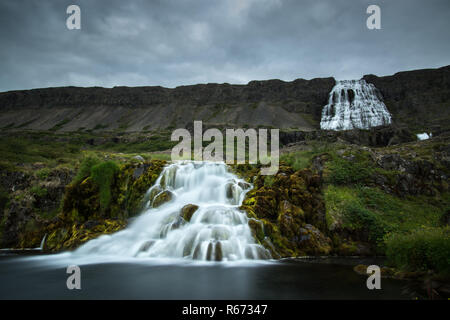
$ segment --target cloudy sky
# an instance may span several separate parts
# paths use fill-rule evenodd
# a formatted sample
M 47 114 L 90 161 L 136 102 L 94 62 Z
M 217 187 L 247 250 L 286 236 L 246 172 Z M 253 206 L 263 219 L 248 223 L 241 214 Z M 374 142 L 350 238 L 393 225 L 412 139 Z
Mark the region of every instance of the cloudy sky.
M 307 79 L 332 76 L 338 79 L 354 79 L 366 74 L 387 75 L 404 70 L 439 67 L 450 64 L 450 0 L 442 0 L 229 0 L 138 0 L 134 1 L 112 0 L 105 1 L 95 0 L 0 0 L 0 91 L 55 86 L 131 86 L 160 85 L 168 87 L 211 82 L 246 83 L 251 80 L 278 79 L 289 81 L 299 78 Z M 81 30 L 67 30 L 66 25 L 66 9 L 72 3 L 81 7 Z M 372 3 L 381 7 L 381 30 L 370 30 L 366 28 L 367 8 Z

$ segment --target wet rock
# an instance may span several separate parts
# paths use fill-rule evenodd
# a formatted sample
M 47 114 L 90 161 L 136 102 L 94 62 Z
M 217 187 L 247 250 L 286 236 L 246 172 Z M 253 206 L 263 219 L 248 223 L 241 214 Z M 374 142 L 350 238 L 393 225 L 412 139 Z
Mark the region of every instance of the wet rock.
M 261 221 L 254 219 L 249 219 L 248 224 L 252 233 L 252 235 L 256 240 L 260 242 L 264 240 L 265 236 L 263 223 Z
M 148 250 L 155 242 L 155 240 L 149 240 L 145 242 L 144 242 L 139 249 L 138 252 L 144 252 L 148 251 Z
M 174 194 L 170 191 L 169 190 L 165 190 L 157 195 L 153 201 L 152 203 L 152 207 L 155 208 L 156 208 L 168 202 L 174 198 Z
M 309 224 L 305 224 L 304 228 L 300 228 L 300 238 L 298 242 L 299 248 L 307 254 L 316 255 L 328 255 L 331 251 L 332 247 L 331 246 L 331 240 L 323 234 L 316 228 Z
M 193 215 L 197 210 L 199 208 L 197 205 L 191 204 L 187 204 L 189 205 L 185 205 L 181 210 L 181 216 L 185 221 L 190 222 L 191 219 Z
M 248 184 L 250 183 L 240 181 L 238 184 L 240 188 L 241 187 L 244 190 L 246 190 L 251 188 L 251 184 Z
M 144 162 L 145 160 L 142 156 L 138 155 L 137 155 L 132 158 L 141 162 Z
M 222 248 L 221 242 L 219 240 L 215 245 L 215 261 L 222 261 L 223 257 Z
M 137 168 L 136 168 L 133 173 L 133 178 L 136 179 L 140 177 L 144 172 L 144 168 L 145 167 L 141 166 Z

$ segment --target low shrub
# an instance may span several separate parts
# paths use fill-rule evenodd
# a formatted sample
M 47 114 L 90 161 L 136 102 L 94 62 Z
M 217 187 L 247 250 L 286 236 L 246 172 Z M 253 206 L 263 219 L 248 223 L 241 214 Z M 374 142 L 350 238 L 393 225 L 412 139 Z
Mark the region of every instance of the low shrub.
M 374 172 L 373 165 L 364 159 L 360 159 L 359 160 L 357 156 L 354 161 L 347 160 L 336 156 L 334 156 L 332 160 L 328 165 L 329 172 L 327 176 L 327 182 L 340 185 L 346 184 L 361 183 L 365 183 L 371 180 L 371 178 Z
M 389 263 L 400 269 L 410 271 L 423 271 L 432 270 L 441 274 L 450 275 L 450 226 L 444 227 L 427 227 L 419 228 L 408 233 L 394 233 L 386 235 L 385 239 L 386 247 L 386 253 Z

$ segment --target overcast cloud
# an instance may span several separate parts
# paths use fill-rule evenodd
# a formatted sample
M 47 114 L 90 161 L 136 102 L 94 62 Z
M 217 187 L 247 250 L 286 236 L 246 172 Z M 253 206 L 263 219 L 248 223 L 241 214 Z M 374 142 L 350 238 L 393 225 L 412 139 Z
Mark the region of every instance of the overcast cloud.
M 246 83 L 251 80 L 278 79 L 289 81 L 299 78 L 307 79 L 332 76 L 338 79 L 359 79 L 365 74 L 387 75 L 404 70 L 439 67 L 450 64 L 450 0 L 391 0 L 387 1 L 365 0 L 177 0 L 134 1 L 64 0 L 53 1 L 41 0 L 0 0 L 0 91 L 55 86 L 135 86 L 158 85 L 169 87 L 210 82 Z M 66 7 L 75 3 L 81 7 L 81 30 L 67 30 L 66 25 Z M 378 4 L 381 8 L 381 30 L 367 30 L 366 25 L 366 10 L 369 4 Z

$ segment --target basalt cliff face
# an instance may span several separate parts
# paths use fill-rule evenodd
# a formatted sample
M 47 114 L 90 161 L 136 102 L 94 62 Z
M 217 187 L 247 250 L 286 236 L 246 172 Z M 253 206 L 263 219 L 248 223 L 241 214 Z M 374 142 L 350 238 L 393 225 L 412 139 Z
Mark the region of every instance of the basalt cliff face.
M 217 84 L 203 84 L 177 87 L 173 89 L 160 87 L 119 87 L 109 88 L 93 87 L 89 88 L 67 87 L 26 90 L 0 93 L 0 128 L 14 130 L 19 129 L 69 131 L 85 130 L 130 132 L 188 127 L 195 120 L 203 120 L 205 126 L 257 127 L 262 126 L 303 131 L 319 130 L 323 110 L 329 101 L 329 95 L 336 83 L 335 78 L 319 78 L 310 80 L 299 79 L 289 82 L 278 80 L 252 81 L 245 85 Z M 379 77 L 370 74 L 363 77 L 366 82 L 374 85 L 392 118 L 392 123 L 415 131 L 426 130 L 435 132 L 446 131 L 450 122 L 450 65 L 437 69 L 429 69 L 401 72 L 391 76 Z
M 450 112 L 450 66 L 446 66 L 438 69 L 429 69 L 401 72 L 395 74 L 391 76 L 379 77 L 372 75 L 367 75 L 362 78 L 367 82 L 372 84 L 381 92 L 385 104 L 393 117 L 393 122 L 399 125 L 405 125 L 413 129 L 421 129 L 438 132 L 449 128 Z
M 277 80 L 253 81 L 245 85 L 215 84 L 204 84 L 178 87 L 173 89 L 158 87 L 115 87 L 110 89 L 97 87 L 91 88 L 67 87 L 5 92 L 0 94 L 0 108 L 2 112 L 0 119 L 0 127 L 43 130 L 51 129 L 65 131 L 76 131 L 80 129 L 135 131 L 185 127 L 192 124 L 193 120 L 202 120 L 206 125 L 250 127 L 265 126 L 311 130 L 318 126 L 322 107 L 326 104 L 329 92 L 334 85 L 334 78 L 306 80 L 300 79 L 290 82 Z

